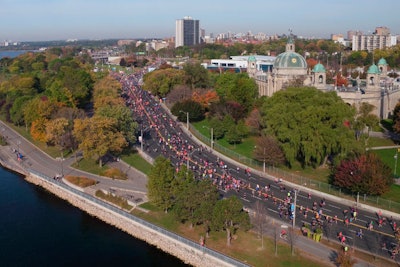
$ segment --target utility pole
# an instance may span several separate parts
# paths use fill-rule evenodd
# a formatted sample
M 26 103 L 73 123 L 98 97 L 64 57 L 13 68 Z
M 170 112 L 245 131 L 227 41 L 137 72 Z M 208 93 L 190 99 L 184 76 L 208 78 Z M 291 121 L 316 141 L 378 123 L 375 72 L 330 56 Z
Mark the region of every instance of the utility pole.
M 61 178 L 65 177 L 64 176 L 63 163 L 64 158 L 63 157 L 63 152 L 61 149 Z
M 297 195 L 297 189 L 294 189 L 294 196 L 293 209 L 292 214 L 293 212 L 292 228 L 296 227 L 295 226 L 296 215 L 296 211 Z
M 189 129 L 189 112 L 185 112 L 181 110 L 178 112 L 185 113 L 186 113 L 186 127 L 188 131 Z
M 394 157 L 395 159 L 395 164 L 394 173 L 394 177 L 396 177 L 397 173 L 397 167 L 398 157 L 398 153 L 400 149 L 399 147 L 396 151 L 396 153 Z
M 265 163 L 266 165 L 265 160 L 265 146 L 263 149 L 263 158 L 264 156 L 263 163 L 263 171 L 265 174 Z
M 214 144 L 213 135 L 213 128 L 211 128 L 211 149 L 213 149 L 213 142 Z
M 189 130 L 189 112 L 186 112 L 187 118 L 187 130 Z
M 141 151 L 143 151 L 143 129 L 141 129 Z

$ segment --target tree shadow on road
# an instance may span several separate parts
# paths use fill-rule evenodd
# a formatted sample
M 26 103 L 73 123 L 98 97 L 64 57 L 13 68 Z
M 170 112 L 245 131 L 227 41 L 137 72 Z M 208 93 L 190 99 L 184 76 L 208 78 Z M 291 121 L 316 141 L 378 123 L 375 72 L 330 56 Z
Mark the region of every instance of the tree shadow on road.
M 341 265 L 337 263 L 337 259 L 338 255 L 337 251 L 332 250 L 330 254 L 329 259 L 335 266 L 339 267 Z

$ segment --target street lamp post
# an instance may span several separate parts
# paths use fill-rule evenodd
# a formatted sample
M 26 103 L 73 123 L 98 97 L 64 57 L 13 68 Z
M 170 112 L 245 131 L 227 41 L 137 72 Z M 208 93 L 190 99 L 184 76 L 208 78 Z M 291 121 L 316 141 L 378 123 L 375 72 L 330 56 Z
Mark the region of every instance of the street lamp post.
M 185 112 L 181 110 L 178 112 L 185 113 L 186 113 L 186 127 L 189 131 L 189 112 Z
M 142 153 L 143 151 L 143 130 L 141 127 L 141 134 L 140 138 L 141 148 Z
M 265 164 L 266 166 L 265 159 L 265 146 L 263 149 L 263 158 L 264 156 L 263 161 L 263 171 L 265 174 Z
M 190 168 L 190 156 L 195 152 L 197 151 L 195 150 L 193 150 L 193 151 L 189 153 L 188 151 L 187 156 L 187 169 L 189 172 Z
M 21 142 L 18 140 L 17 143 L 17 152 L 19 155 L 19 149 L 20 151 L 19 147 Z
M 295 188 L 294 192 L 295 196 L 294 195 L 293 209 L 292 214 L 293 212 L 292 228 L 294 229 L 295 227 L 296 215 L 296 211 L 297 195 L 297 191 Z
M 60 158 L 61 162 L 61 178 L 65 177 L 64 176 L 63 163 L 63 158 L 64 160 L 63 156 L 63 152 L 61 149 L 61 160 Z
M 397 172 L 397 168 L 398 154 L 399 149 L 397 149 L 396 152 L 395 156 L 394 154 L 395 164 L 394 173 L 394 177 L 396 177 Z
M 186 112 L 187 118 L 187 123 L 186 121 L 187 125 L 187 130 L 189 130 L 189 112 Z
M 211 134 L 210 138 L 211 137 L 210 139 L 211 149 L 213 149 L 214 140 L 213 139 L 213 128 L 212 127 L 210 128 L 206 126 L 203 126 L 203 128 L 207 128 L 210 129 Z

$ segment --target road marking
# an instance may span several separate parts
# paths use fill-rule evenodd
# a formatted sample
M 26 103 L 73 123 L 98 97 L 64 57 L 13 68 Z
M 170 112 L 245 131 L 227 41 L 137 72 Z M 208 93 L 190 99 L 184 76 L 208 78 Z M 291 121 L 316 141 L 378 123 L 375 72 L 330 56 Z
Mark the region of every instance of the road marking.
M 322 210 L 330 212 L 331 212 L 333 211 L 325 208 L 322 208 Z
M 249 202 L 251 201 L 245 198 L 241 197 L 241 199 L 245 201 Z
M 273 185 L 271 185 L 271 187 L 276 189 L 280 189 L 280 187 Z
M 329 204 L 328 205 L 328 206 L 338 209 L 340 209 L 340 207 Z
M 375 217 L 373 217 L 366 215 L 363 216 L 371 219 L 374 220 L 378 219 Z
M 359 221 L 364 223 L 367 224 L 367 221 L 362 220 L 357 218 L 356 221 Z
M 275 210 L 268 208 L 268 210 L 278 214 L 279 212 Z

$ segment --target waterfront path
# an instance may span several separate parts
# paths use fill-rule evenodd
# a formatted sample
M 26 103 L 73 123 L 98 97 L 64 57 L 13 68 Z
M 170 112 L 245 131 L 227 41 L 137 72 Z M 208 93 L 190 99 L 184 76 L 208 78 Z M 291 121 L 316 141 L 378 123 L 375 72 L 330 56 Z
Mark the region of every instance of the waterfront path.
M 116 194 L 128 195 L 137 200 L 141 199 L 142 201 L 146 200 L 146 190 L 147 177 L 141 172 L 121 161 L 117 161 L 109 163 L 113 167 L 120 169 L 127 174 L 128 180 L 117 180 L 89 173 L 70 167 L 76 160 L 74 155 L 63 160 L 60 158 L 54 159 L 45 153 L 26 139 L 20 135 L 6 124 L 0 121 L 0 130 L 2 135 L 5 136 L 8 146 L 0 146 L 0 158 L 9 164 L 18 172 L 26 174 L 28 170 L 33 170 L 49 177 L 54 177 L 63 173 L 64 175 L 83 176 L 91 178 L 98 182 L 96 185 L 86 189 L 87 192 L 93 195 L 96 190 L 100 189 L 108 191 L 113 190 Z M 18 150 L 22 157 L 18 160 Z

